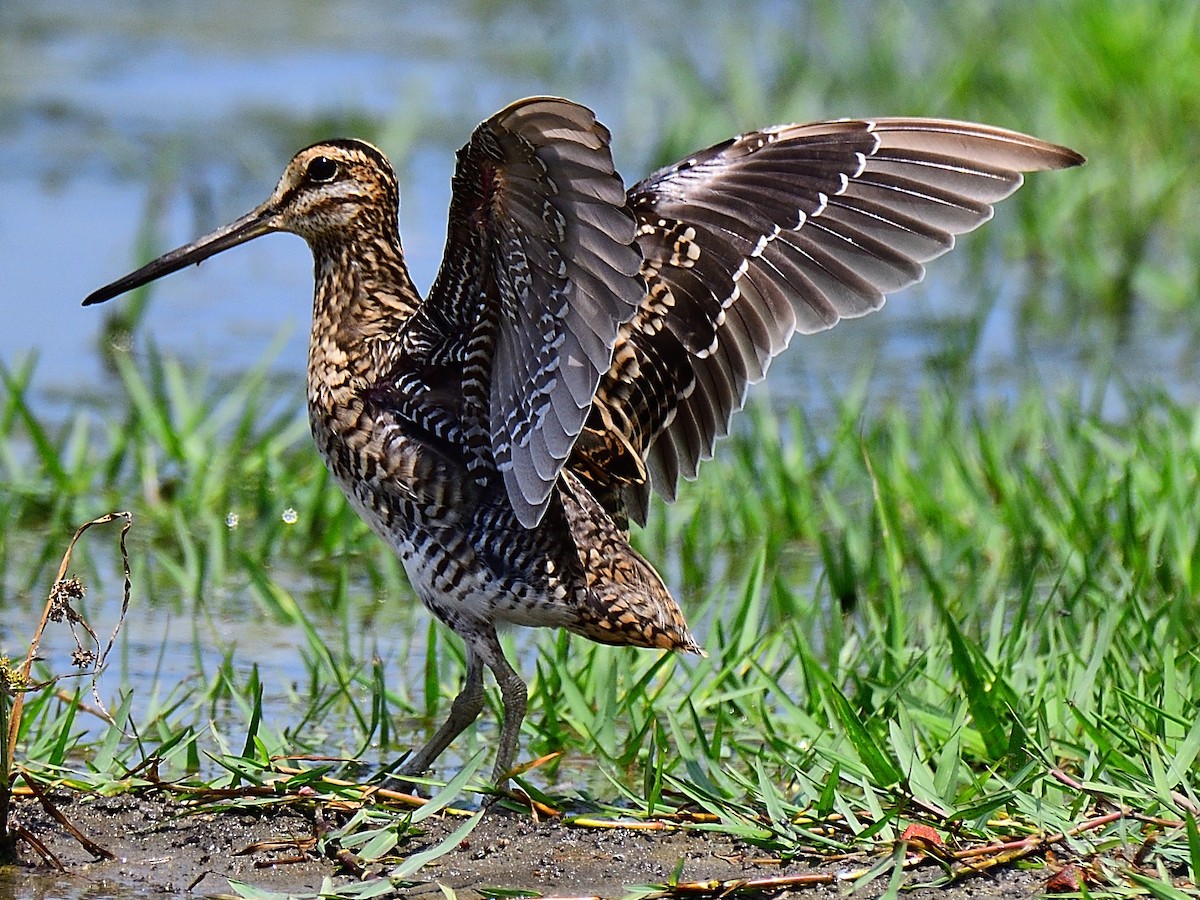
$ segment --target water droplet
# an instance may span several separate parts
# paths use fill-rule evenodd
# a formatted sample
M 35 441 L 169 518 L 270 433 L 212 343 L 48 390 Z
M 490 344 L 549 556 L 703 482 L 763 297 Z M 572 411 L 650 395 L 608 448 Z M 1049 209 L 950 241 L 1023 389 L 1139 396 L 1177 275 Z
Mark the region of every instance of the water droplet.
M 298 520 L 298 513 L 294 508 L 289 507 L 282 512 L 282 521 L 288 525 L 294 525 Z
M 237 529 L 239 522 L 239 517 L 237 513 L 230 511 L 225 518 L 225 525 L 230 529 Z

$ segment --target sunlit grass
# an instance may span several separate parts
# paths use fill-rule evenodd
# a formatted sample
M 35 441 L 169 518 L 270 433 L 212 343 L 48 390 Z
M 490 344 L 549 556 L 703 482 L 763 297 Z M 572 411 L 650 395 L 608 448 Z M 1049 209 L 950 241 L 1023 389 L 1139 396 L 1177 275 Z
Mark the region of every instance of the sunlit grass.
M 682 826 L 727 831 L 782 857 L 845 851 L 865 854 L 863 879 L 891 877 L 906 827 L 926 822 L 955 850 L 1073 831 L 1055 852 L 1094 863 L 1096 890 L 1194 895 L 1199 872 L 1200 532 L 1195 501 L 1200 475 L 1200 415 L 1152 389 L 1124 389 L 1119 418 L 1065 395 L 1032 388 L 1008 403 L 982 406 L 966 394 L 927 388 L 906 407 L 879 409 L 853 387 L 827 417 L 756 407 L 674 506 L 657 505 L 634 541 L 667 576 L 710 656 L 703 660 L 597 646 L 562 634 L 518 632 L 504 637 L 531 690 L 521 758 L 563 753 L 519 779 L 536 799 L 604 818 L 673 815 Z M 227 788 L 230 806 L 344 801 L 438 723 L 463 676 L 462 646 L 418 607 L 395 559 L 349 509 L 312 450 L 297 385 L 277 382 L 268 365 L 219 381 L 147 350 L 114 357 L 109 402 L 49 420 L 30 393 L 32 362 L 0 371 L 0 575 L 5 613 L 0 654 L 23 656 L 21 618 L 36 617 L 64 536 L 104 510 L 130 508 L 135 613 L 101 685 L 116 723 L 99 720 L 82 694 L 30 696 L 22 717 L 20 760 L 48 781 L 109 793 L 174 779 L 182 796 Z M 1193 327 L 1200 248 L 1196 178 L 1200 12 L 1184 3 L 958 4 L 921 17 L 905 3 L 877 0 L 856 18 L 814 10 L 762 54 L 730 35 L 723 64 L 647 57 L 644 107 L 656 111 L 648 169 L 744 128 L 793 119 L 862 114 L 943 115 L 1013 126 L 1079 148 L 1091 161 L 1069 177 L 1030 178 L 998 238 L 1037 270 L 1020 319 L 1068 335 L 1100 319 L 1121 332 L 1136 314 L 1160 310 Z M 421 823 L 371 807 L 329 837 L 367 860 L 405 855 L 405 838 Z M 119 592 L 116 559 L 83 547 L 78 561 L 93 586 L 88 615 L 103 617 Z M 440 775 L 450 776 L 491 746 L 501 706 L 494 690 L 481 723 L 462 737 Z M 352 124 L 356 134 L 392 133 L 403 147 L 418 141 L 408 121 Z M 42 677 L 59 667 L 63 649 L 46 642 Z M 263 649 L 282 641 L 292 648 L 285 661 Z M 142 243 L 155 244 L 152 207 Z M 142 305 L 120 328 L 139 328 Z M 305 141 L 286 135 L 282 155 Z
M 705 813 L 703 823 L 787 855 L 833 847 L 870 847 L 896 840 L 910 821 L 924 821 L 968 844 L 1067 830 L 1104 810 L 1123 809 L 1176 827 L 1125 821 L 1073 839 L 1078 853 L 1100 850 L 1147 826 L 1161 829 L 1153 851 L 1170 873 L 1187 870 L 1186 817 L 1196 812 L 1200 628 L 1193 605 L 1200 582 L 1200 529 L 1192 508 L 1200 470 L 1200 417 L 1158 393 L 1127 394 L 1127 417 L 1112 422 L 1062 396 L 1053 406 L 1036 394 L 984 410 L 929 390 L 916 406 L 865 413 L 861 395 L 850 395 L 830 422 L 758 407 L 674 507 L 657 506 L 638 543 L 670 576 L 710 656 L 705 660 L 602 647 L 555 633 L 509 635 L 532 692 L 523 753 L 565 753 L 525 779 L 534 794 L 552 803 L 563 791 L 602 813 L 613 805 L 648 815 Z M 196 632 L 191 674 L 163 685 L 136 665 L 103 682 L 120 727 L 98 724 L 69 696 L 30 703 L 22 739 L 23 760 L 49 778 L 108 791 L 144 784 L 149 758 L 157 777 L 185 777 L 195 788 L 280 778 L 271 760 L 305 753 L 364 760 L 368 772 L 398 757 L 443 712 L 463 673 L 461 647 L 418 613 L 389 553 L 353 517 L 322 475 L 294 403 L 282 402 L 261 373 L 223 384 L 154 358 L 120 368 L 119 393 L 103 418 L 86 408 L 56 427 L 37 420 L 22 394 L 23 373 L 9 373 L 0 455 L 13 466 L 0 500 L 8 508 L 6 590 L 27 591 L 66 518 L 121 500 L 134 509 L 134 605 L 171 604 L 181 620 L 233 619 L 235 631 L 277 625 L 299 660 L 284 674 L 245 640 L 222 645 L 219 630 Z M 486 747 L 500 709 L 493 695 L 491 719 L 461 740 L 459 761 Z M 92 584 L 112 583 L 112 560 L 91 556 Z M 145 640 L 133 615 L 123 640 Z M 285 503 L 299 514 L 291 526 L 279 514 Z

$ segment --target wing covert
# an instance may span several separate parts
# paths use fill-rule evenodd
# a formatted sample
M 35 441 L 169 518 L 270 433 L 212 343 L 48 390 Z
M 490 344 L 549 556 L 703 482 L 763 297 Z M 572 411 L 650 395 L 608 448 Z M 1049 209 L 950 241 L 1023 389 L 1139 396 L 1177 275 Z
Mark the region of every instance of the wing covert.
M 458 155 L 444 261 L 409 341 L 435 356 L 440 346 L 456 345 L 463 367 L 463 409 L 468 441 L 492 459 L 519 520 L 529 528 L 541 520 L 551 492 L 590 411 L 597 384 L 611 364 L 614 345 L 622 325 L 635 315 L 644 294 L 633 218 L 622 181 L 612 165 L 609 133 L 585 107 L 557 98 L 530 98 L 513 104 L 480 125 Z

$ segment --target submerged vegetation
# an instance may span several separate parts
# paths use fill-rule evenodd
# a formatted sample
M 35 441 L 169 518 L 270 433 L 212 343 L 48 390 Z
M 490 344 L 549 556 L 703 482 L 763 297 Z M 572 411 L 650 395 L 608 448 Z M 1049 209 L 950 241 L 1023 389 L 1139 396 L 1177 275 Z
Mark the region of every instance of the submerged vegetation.
M 673 506 L 657 505 L 635 540 L 676 591 L 709 656 L 702 660 L 605 647 L 547 631 L 506 634 L 531 691 L 522 745 L 534 768 L 518 781 L 542 816 L 569 809 L 579 823 L 658 817 L 681 827 L 728 832 L 779 858 L 855 856 L 858 880 L 896 885 L 920 853 L 929 863 L 912 881 L 956 879 L 1048 849 L 1076 862 L 1064 890 L 1195 897 L 1200 876 L 1200 618 L 1199 413 L 1157 388 L 1100 380 L 1085 391 L 1029 386 L 1004 401 L 985 402 L 956 385 L 915 389 L 902 405 L 880 404 L 862 383 L 840 386 L 832 409 L 817 417 L 758 404 Z M 111 717 L 100 717 L 83 692 L 41 691 L 26 697 L 15 754 L 2 765 L 28 783 L 110 793 L 154 787 L 216 809 L 284 804 L 357 810 L 321 833 L 321 847 L 350 871 L 405 858 L 389 877 L 407 879 L 479 821 L 470 809 L 442 843 L 410 856 L 410 841 L 435 812 L 478 804 L 470 774 L 485 767 L 500 699 L 445 764 L 455 779 L 417 812 L 396 813 L 406 798 L 362 786 L 427 735 L 463 679 L 462 647 L 418 608 L 396 560 L 347 506 L 310 445 L 298 379 L 279 383 L 269 363 L 231 378 L 193 370 L 148 345 L 143 307 L 120 324 L 140 351 L 114 354 L 105 402 L 76 401 L 67 415 L 40 412 L 31 360 L 0 365 L 0 655 L 22 659 L 66 535 L 108 509 L 131 509 L 139 524 L 128 538 L 134 611 L 99 683 Z M 1171 3 L 958 4 L 921 17 L 896 0 L 877 0 L 865 18 L 812 12 L 804 33 L 779 32 L 780 45 L 757 53 L 729 34 L 725 63 L 651 58 L 641 104 L 662 107 L 657 162 L 763 122 L 878 111 L 992 120 L 1075 146 L 1092 160 L 1069 177 L 1036 179 L 1012 200 L 1009 224 L 972 240 L 978 258 L 997 250 L 1033 264 L 1020 301 L 1022 326 L 1067 340 L 1090 328 L 1111 329 L 1118 343 L 1135 317 L 1166 313 L 1195 332 L 1200 259 L 1196 123 L 1200 117 L 1200 7 Z M 82 613 L 109 622 L 120 608 L 121 559 L 99 542 L 78 547 L 74 563 L 92 588 Z M 72 645 L 45 638 L 32 677 L 42 684 L 68 669 Z M 986 280 L 961 306 L 986 309 L 995 286 Z M 1080 396 L 1119 398 L 1119 412 Z M 144 225 L 147 254 L 159 222 Z

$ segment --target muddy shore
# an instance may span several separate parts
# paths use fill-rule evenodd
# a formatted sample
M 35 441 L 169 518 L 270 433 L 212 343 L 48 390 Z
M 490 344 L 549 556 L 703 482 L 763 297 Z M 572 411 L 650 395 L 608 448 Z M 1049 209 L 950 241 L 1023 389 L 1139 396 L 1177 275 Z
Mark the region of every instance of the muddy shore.
M 344 885 L 353 879 L 336 861 L 316 855 L 313 819 L 294 811 L 194 813 L 168 801 L 122 794 L 117 797 L 55 797 L 70 822 L 114 858 L 96 860 L 33 800 L 18 803 L 17 820 L 39 838 L 66 868 L 61 873 L 24 847 L 25 865 L 0 869 L 0 897 L 127 897 L 173 895 L 201 897 L 230 896 L 229 878 L 284 894 L 316 894 L 327 876 Z M 541 896 L 621 898 L 630 886 L 667 882 L 682 859 L 681 881 L 763 878 L 861 868 L 871 861 L 813 866 L 797 860 L 785 865 L 761 860 L 761 851 L 718 834 L 693 831 L 642 832 L 566 826 L 496 809 L 490 811 L 462 845 L 419 872 L 402 896 L 441 898 L 443 884 L 465 900 L 481 897 L 480 888 L 518 888 L 540 892 Z M 1028 898 L 1044 885 L 1048 870 L 1009 868 L 991 877 L 981 877 L 929 892 L 947 900 Z M 462 821 L 433 822 L 427 834 L 404 848 L 411 853 L 435 845 Z M 804 887 L 771 896 L 835 897 L 844 894 L 847 884 Z M 931 864 L 909 875 L 914 883 L 935 880 L 939 870 Z M 886 878 L 878 880 L 859 896 L 876 896 L 886 888 Z

